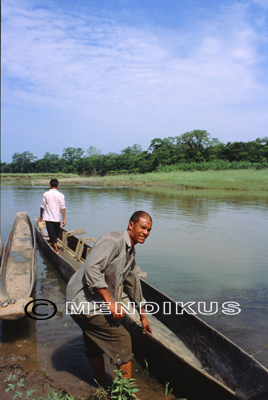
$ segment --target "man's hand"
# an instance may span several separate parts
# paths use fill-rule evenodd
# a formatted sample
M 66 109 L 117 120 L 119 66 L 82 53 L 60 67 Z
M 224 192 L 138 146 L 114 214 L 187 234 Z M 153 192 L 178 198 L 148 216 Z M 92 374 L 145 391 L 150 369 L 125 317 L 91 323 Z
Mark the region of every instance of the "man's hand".
M 62 209 L 62 216 L 63 218 L 62 223 L 62 227 L 64 227 L 66 223 L 65 222 L 66 210 L 64 209 Z
M 144 313 L 144 308 L 142 308 L 140 316 L 140 319 L 142 324 L 143 330 L 143 334 L 145 334 L 147 330 L 148 331 L 151 333 L 152 333 L 152 331 L 146 316 Z
M 113 319 L 117 319 L 121 320 L 125 315 L 125 313 L 121 306 L 117 303 L 112 300 L 110 301 L 110 305 L 108 305 L 109 310 L 111 311 L 111 316 L 112 314 Z
M 97 289 L 96 292 L 100 294 L 104 301 L 105 302 L 110 304 L 107 306 L 114 320 L 115 319 L 121 320 L 125 315 L 125 313 L 121 306 L 114 301 L 110 295 L 110 294 L 106 288 L 101 288 L 103 289 Z
M 40 208 L 40 216 L 39 221 L 41 222 L 43 219 L 43 214 L 44 210 L 41 206 Z

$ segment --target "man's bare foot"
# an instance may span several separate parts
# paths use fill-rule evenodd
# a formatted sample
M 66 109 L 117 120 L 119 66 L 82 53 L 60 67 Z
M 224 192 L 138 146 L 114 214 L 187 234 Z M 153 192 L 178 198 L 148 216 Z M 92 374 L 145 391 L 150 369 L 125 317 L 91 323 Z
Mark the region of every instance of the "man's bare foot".
M 59 252 L 58 248 L 56 248 L 52 246 L 53 250 L 58 254 L 59 254 Z

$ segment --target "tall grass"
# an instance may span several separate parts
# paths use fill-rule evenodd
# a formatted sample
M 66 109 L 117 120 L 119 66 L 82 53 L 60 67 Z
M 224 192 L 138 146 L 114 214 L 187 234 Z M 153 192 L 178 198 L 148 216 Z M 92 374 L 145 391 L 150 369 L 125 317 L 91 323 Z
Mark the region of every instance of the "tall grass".
M 130 175 L 108 176 L 101 178 L 96 178 L 96 181 L 103 184 L 110 185 L 127 186 L 172 187 L 180 189 L 210 189 L 233 190 L 260 191 L 268 191 L 268 169 L 260 170 L 251 169 L 249 170 L 228 170 L 191 171 L 156 172 L 139 175 Z M 95 178 L 91 178 L 92 184 Z
M 214 160 L 216 161 L 204 162 L 194 162 L 188 163 L 184 162 L 170 165 L 160 165 L 156 168 L 156 172 L 168 172 L 181 170 L 184 171 L 193 171 L 197 170 L 197 171 L 220 170 L 227 170 L 232 169 L 230 170 L 247 169 L 259 169 L 257 170 L 268 168 L 268 161 L 264 160 L 260 162 L 255 162 L 253 163 L 245 161 L 238 161 L 240 162 L 235 161 L 231 162 L 226 160 Z
M 60 186 L 65 185 L 90 185 L 113 186 L 148 187 L 163 188 L 186 189 L 199 189 L 236 190 L 241 190 L 251 192 L 257 192 L 268 193 L 268 169 L 232 169 L 224 170 L 193 171 L 184 171 L 180 170 L 167 172 L 154 172 L 143 174 L 131 174 L 111 176 L 107 175 L 103 177 L 98 176 L 84 177 L 73 174 L 67 174 L 55 175 L 52 177 L 57 177 L 60 181 Z M 17 174 L 17 179 L 14 174 L 2 174 L 7 175 L 6 179 L 3 183 L 3 176 L 1 183 L 12 184 L 32 184 L 33 179 L 35 184 L 44 184 L 44 179 L 48 182 L 52 176 L 49 174 L 27 174 L 27 179 L 23 180 L 23 174 Z

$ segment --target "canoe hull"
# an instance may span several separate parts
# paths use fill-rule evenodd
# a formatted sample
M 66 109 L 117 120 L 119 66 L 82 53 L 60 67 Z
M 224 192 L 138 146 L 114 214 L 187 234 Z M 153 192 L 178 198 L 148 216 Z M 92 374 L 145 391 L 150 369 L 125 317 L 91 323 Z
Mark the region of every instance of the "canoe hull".
M 4 249 L 1 266 L 0 275 L 0 301 L 2 305 L 0 308 L 0 319 L 5 319 L 12 320 L 20 318 L 26 315 L 24 309 L 26 304 L 32 300 L 31 295 L 35 287 L 37 276 L 37 261 L 36 244 L 33 226 L 27 212 L 21 212 L 16 215 Z M 8 305 L 4 306 L 7 301 Z
M 127 315 L 124 319 L 124 325 L 131 335 L 135 357 L 141 360 L 146 360 L 150 370 L 154 375 L 158 376 L 163 383 L 169 383 L 169 389 L 173 388 L 180 397 L 189 399 L 189 396 L 194 399 L 221 400 L 233 400 L 238 399 L 234 393 L 222 384 L 218 382 L 189 363 L 185 359 L 180 357 L 167 346 L 164 346 L 162 342 L 154 335 L 146 334 L 142 334 L 142 328 L 138 325 Z
M 1 264 L 2 258 L 3 248 L 3 244 L 1 232 L 0 233 L 0 266 Z

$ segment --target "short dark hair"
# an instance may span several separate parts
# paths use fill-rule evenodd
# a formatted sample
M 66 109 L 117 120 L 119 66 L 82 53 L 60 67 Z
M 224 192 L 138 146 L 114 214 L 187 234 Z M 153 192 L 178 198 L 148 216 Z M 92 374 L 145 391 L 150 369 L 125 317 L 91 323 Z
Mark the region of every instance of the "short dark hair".
M 53 187 L 57 187 L 59 183 L 60 182 L 56 179 L 51 179 L 50 181 L 50 185 Z
M 130 218 L 129 222 L 133 222 L 134 224 L 139 221 L 140 218 L 143 217 L 149 217 L 152 223 L 152 219 L 151 217 L 147 212 L 143 211 L 137 211 L 135 212 L 134 212 Z

